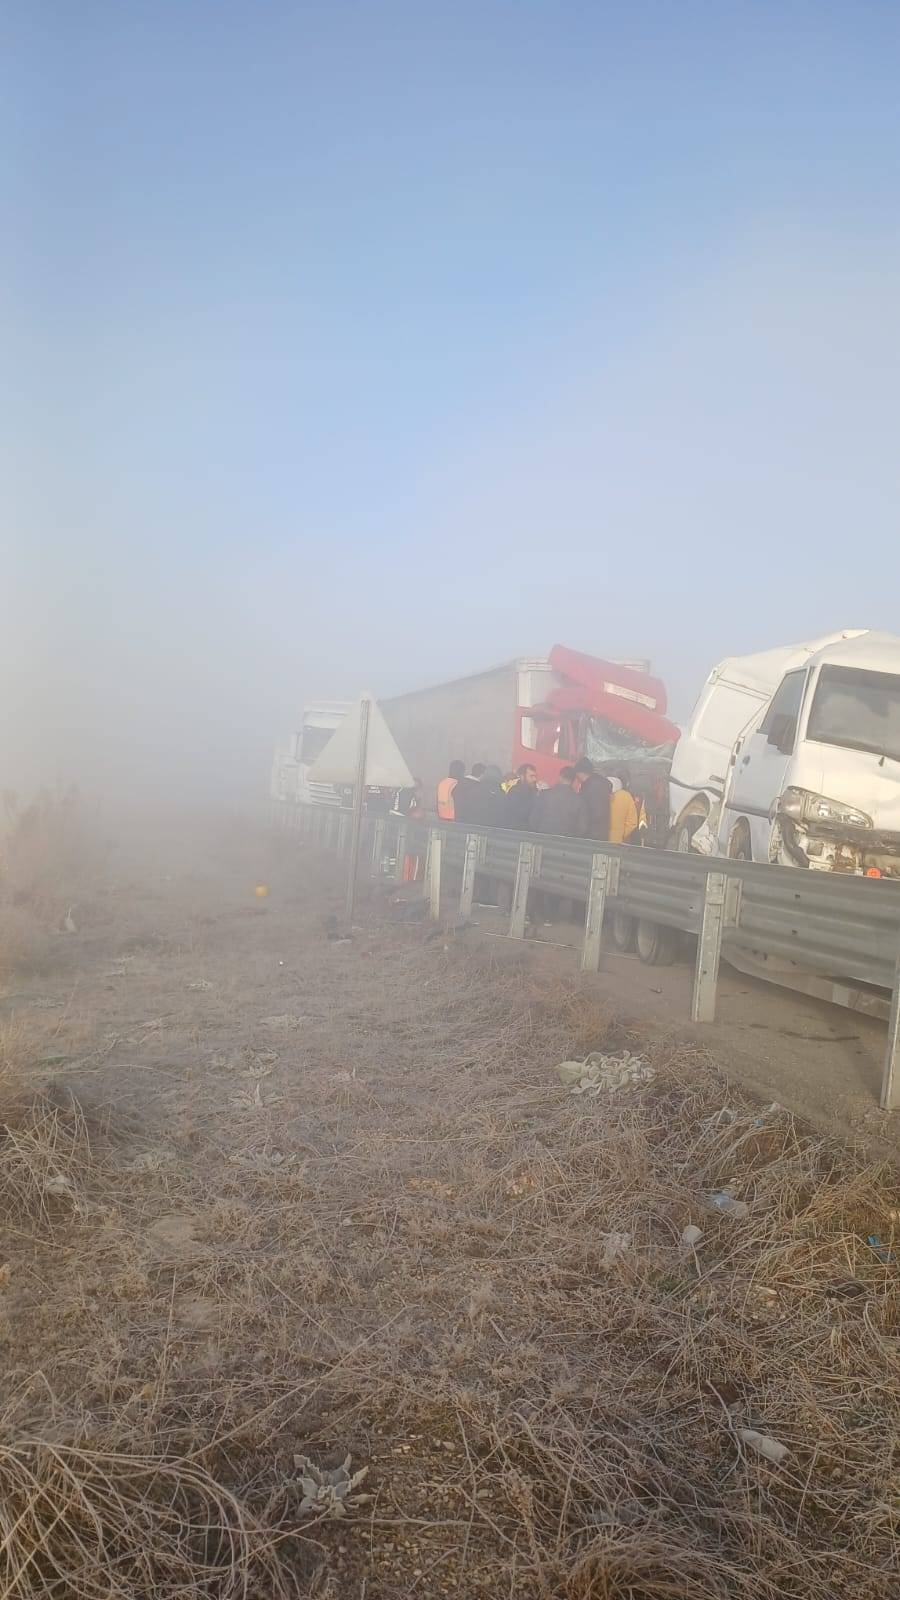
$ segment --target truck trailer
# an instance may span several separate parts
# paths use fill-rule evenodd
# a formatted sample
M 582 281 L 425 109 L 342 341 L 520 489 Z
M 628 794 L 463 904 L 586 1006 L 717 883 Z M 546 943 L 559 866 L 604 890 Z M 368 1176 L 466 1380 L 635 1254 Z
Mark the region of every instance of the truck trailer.
M 483 672 L 411 692 L 380 702 L 388 724 L 410 767 L 430 795 L 454 758 L 471 767 L 475 762 L 492 763 L 509 772 L 528 761 L 536 767 L 540 783 L 554 784 L 562 767 L 587 754 L 602 771 L 626 765 L 651 814 L 659 812 L 664 827 L 667 821 L 667 775 L 679 731 L 666 717 L 666 692 L 646 661 L 610 661 L 555 645 L 547 657 L 520 657 Z

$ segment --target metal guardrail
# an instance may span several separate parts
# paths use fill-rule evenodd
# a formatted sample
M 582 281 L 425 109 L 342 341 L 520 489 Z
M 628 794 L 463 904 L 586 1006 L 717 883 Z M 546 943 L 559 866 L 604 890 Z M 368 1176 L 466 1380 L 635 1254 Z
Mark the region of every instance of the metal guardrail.
M 698 938 L 691 1015 L 698 1022 L 714 1020 L 719 959 L 785 986 L 888 1017 L 888 1038 L 881 1097 L 884 1109 L 900 1109 L 900 884 L 843 875 L 498 829 L 466 829 L 462 825 L 413 822 L 394 816 L 366 819 L 365 849 L 374 874 L 390 862 L 399 881 L 408 855 L 424 863 L 423 880 L 429 916 L 437 920 L 454 895 L 457 916 L 471 916 L 477 874 L 510 888 L 509 935 L 524 938 L 529 892 L 535 889 L 585 904 L 585 932 L 581 958 L 583 971 L 598 970 L 605 912 L 620 911 L 649 927 L 682 931 Z M 350 812 L 329 807 L 285 806 L 273 801 L 270 814 L 284 826 L 301 829 L 342 855 L 349 849 Z

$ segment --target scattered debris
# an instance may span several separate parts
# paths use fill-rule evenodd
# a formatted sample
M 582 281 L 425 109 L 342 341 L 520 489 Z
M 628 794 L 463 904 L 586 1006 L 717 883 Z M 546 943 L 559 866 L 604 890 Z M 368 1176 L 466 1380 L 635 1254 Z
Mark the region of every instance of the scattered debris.
M 604 1090 L 614 1093 L 651 1083 L 656 1075 L 655 1070 L 644 1058 L 625 1051 L 619 1056 L 607 1055 L 601 1052 L 593 1052 L 580 1061 L 567 1061 L 559 1064 L 555 1070 L 561 1082 L 571 1086 L 571 1094 L 596 1096 Z
M 632 1235 L 627 1232 L 611 1232 L 601 1236 L 603 1247 L 601 1258 L 601 1268 L 608 1269 L 629 1253 L 632 1242 Z
M 702 1121 L 702 1126 L 714 1128 L 732 1124 L 736 1119 L 737 1114 L 734 1109 L 724 1106 L 715 1113 Z
M 867 1237 L 867 1242 L 870 1248 L 879 1260 L 886 1264 L 894 1264 L 898 1258 L 895 1252 L 882 1242 L 880 1238 L 876 1235 L 872 1235 Z
M 773 1437 L 749 1428 L 739 1428 L 737 1432 L 741 1441 L 766 1459 L 776 1464 L 780 1464 L 789 1453 L 788 1447 Z
M 186 985 L 187 990 L 200 992 L 212 990 L 214 985 L 210 980 L 204 979 L 189 981 Z
M 321 1469 L 306 1455 L 294 1455 L 294 1466 L 301 1474 L 300 1481 L 303 1497 L 299 1508 L 301 1512 L 314 1513 L 323 1520 L 332 1520 L 346 1517 L 348 1511 L 370 1501 L 373 1497 L 368 1494 L 355 1494 L 356 1489 L 366 1478 L 369 1468 L 365 1466 L 350 1474 L 351 1456 L 347 1455 L 341 1466 L 334 1469 Z
M 684 1229 L 681 1236 L 682 1243 L 686 1246 L 692 1248 L 696 1247 L 703 1238 L 703 1230 L 695 1224 L 689 1224 Z
M 747 1203 L 736 1199 L 727 1189 L 711 1194 L 708 1198 L 711 1206 L 723 1214 L 728 1215 L 737 1220 L 741 1220 L 750 1215 L 750 1208 Z
M 74 917 L 74 906 L 70 905 L 67 909 L 62 919 L 61 926 L 62 931 L 72 934 L 78 933 L 78 927 Z
M 261 1020 L 262 1025 L 281 1031 L 301 1025 L 306 1019 L 300 1015 L 288 1013 L 265 1016 Z

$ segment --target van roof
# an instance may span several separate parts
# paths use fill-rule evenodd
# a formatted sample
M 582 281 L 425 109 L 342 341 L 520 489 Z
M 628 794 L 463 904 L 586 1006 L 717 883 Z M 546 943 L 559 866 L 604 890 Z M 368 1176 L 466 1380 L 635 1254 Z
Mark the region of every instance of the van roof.
M 900 675 L 900 636 L 891 633 L 878 631 L 868 631 L 855 637 L 850 637 L 830 643 L 815 652 L 811 664 L 817 666 L 824 664 L 838 664 L 865 670 L 878 671 Z
M 844 630 L 820 636 L 814 639 L 781 646 L 747 655 L 727 658 L 716 665 L 710 677 L 711 682 L 721 680 L 769 694 L 774 690 L 784 673 L 794 667 L 803 665 L 806 661 L 827 649 L 833 649 L 866 636 L 864 630 Z

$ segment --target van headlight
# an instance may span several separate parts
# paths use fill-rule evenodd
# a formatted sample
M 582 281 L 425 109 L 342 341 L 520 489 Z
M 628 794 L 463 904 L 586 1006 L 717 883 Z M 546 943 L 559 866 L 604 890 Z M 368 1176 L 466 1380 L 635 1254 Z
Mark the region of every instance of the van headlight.
M 821 795 L 795 787 L 787 787 L 776 803 L 776 812 L 794 822 L 810 824 L 850 825 L 871 828 L 873 824 L 871 817 L 859 809 Z

